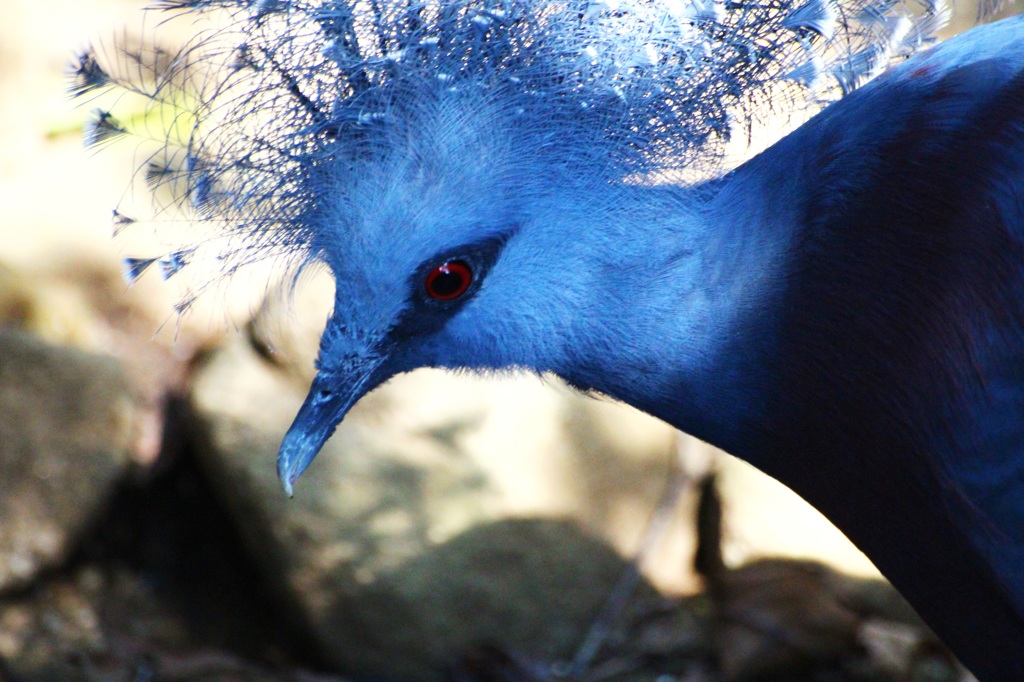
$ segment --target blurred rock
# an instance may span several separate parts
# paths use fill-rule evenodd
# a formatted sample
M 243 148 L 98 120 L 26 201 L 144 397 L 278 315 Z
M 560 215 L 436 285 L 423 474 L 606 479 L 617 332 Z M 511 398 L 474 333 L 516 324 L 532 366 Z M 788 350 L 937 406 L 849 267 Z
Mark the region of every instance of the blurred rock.
M 655 679 L 664 682 L 668 679 L 701 681 L 722 678 L 714 669 L 717 661 L 715 652 L 713 612 L 708 594 L 700 594 L 679 598 L 667 598 L 663 596 L 653 599 L 642 598 L 634 600 L 598 656 L 596 656 L 586 679 L 601 680 L 626 674 L 642 669 L 652 671 Z
M 839 661 L 859 648 L 858 633 L 860 622 L 858 615 L 841 600 L 833 583 L 837 576 L 821 564 L 789 560 L 763 560 L 723 573 L 712 590 L 716 604 L 718 625 L 716 636 L 720 667 L 728 680 L 750 678 Z
M 216 343 L 221 335 L 209 331 L 201 332 L 190 326 L 179 327 L 174 337 L 155 338 L 154 334 L 166 319 L 166 312 L 156 312 L 145 299 L 145 285 L 139 287 L 140 291 L 129 290 L 112 264 L 83 261 L 51 261 L 46 268 L 17 268 L 0 263 L 0 327 L 16 328 L 50 343 L 117 358 L 133 391 L 142 420 L 135 445 L 130 452 L 133 463 L 143 469 L 155 463 L 162 447 L 165 405 L 169 396 L 184 394 L 191 361 L 201 348 Z
M 120 362 L 110 357 L 47 344 L 37 338 L 18 332 L 0 329 L 0 483 L 0 591 L 23 586 L 44 566 L 53 565 L 64 557 L 75 538 L 103 506 L 128 463 L 153 416 L 141 405 Z
M 70 574 L 54 577 L 24 594 L 0 600 L 0 682 L 343 682 L 341 677 L 314 674 L 294 666 L 273 666 L 248 659 L 228 650 L 195 643 L 174 605 L 160 604 L 143 577 L 124 570 L 109 572 L 94 566 L 85 566 Z
M 478 644 L 470 647 L 453 660 L 446 673 L 446 678 L 451 682 L 553 682 L 554 678 L 550 671 L 550 666 L 545 662 L 530 659 L 492 644 Z
M 965 682 L 973 680 L 887 581 L 845 575 L 817 562 L 775 559 L 758 561 L 724 573 L 711 592 L 716 604 L 717 625 L 715 635 L 719 666 L 726 680 L 766 680 L 817 679 L 877 682 Z
M 92 655 L 107 654 L 96 608 L 72 580 L 38 591 L 42 594 L 13 599 L 0 604 L 0 656 L 13 679 L 37 682 L 92 682 L 86 671 L 82 670 L 78 662 Z M 83 583 L 92 580 L 95 576 L 83 576 Z
M 0 319 L 4 324 L 14 326 L 48 341 L 76 347 L 85 350 L 101 351 L 110 341 L 109 335 L 88 301 L 87 287 L 67 285 L 56 278 L 32 274 L 0 263 Z
M 882 669 L 892 672 L 900 681 L 913 682 L 976 682 L 976 678 L 963 668 L 952 654 L 922 623 L 877 619 L 868 619 L 862 625 L 859 632 L 859 639 L 872 658 Z
M 125 479 L 106 509 L 88 528 L 65 563 L 42 573 L 27 587 L 0 595 L 0 681 L 13 682 L 340 682 L 340 678 L 314 675 L 305 670 L 324 665 L 310 654 L 302 634 L 283 618 L 277 604 L 266 598 L 267 590 L 235 532 L 235 524 L 217 502 L 188 449 L 164 459 L 151 475 Z

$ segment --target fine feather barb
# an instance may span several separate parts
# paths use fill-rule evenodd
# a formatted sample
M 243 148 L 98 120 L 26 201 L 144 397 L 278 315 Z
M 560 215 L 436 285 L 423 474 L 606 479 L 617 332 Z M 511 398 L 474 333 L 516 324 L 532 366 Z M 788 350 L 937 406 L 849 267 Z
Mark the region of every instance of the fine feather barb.
M 325 196 L 344 197 L 346 173 L 383 155 L 396 138 L 415 139 L 421 102 L 438 92 L 477 93 L 522 129 L 535 131 L 549 163 L 608 182 L 691 181 L 712 177 L 725 169 L 725 146 L 736 131 L 744 134 L 771 118 L 805 114 L 854 89 L 897 60 L 928 44 L 947 16 L 936 0 L 669 0 L 570 0 L 558 3 L 494 0 L 344 2 L 336 0 L 161 0 L 151 9 L 222 21 L 175 50 L 123 39 L 111 58 L 95 48 L 77 56 L 70 90 L 78 97 L 113 91 L 136 106 L 128 115 L 103 108 L 86 131 L 93 145 L 131 136 L 147 148 L 140 172 L 154 193 L 155 213 L 182 212 L 193 223 L 208 228 L 196 243 L 157 258 L 166 277 L 176 274 L 202 245 L 215 249 L 220 272 L 232 272 L 251 262 L 278 255 L 297 268 L 318 259 L 319 214 Z

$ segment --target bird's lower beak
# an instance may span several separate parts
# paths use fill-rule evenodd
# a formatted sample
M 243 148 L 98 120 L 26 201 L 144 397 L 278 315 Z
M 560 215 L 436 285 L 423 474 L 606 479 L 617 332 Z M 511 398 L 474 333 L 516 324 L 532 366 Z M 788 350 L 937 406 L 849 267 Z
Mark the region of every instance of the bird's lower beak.
M 305 400 L 284 438 L 280 447 L 277 462 L 278 475 L 286 493 L 292 497 L 294 483 L 312 462 L 328 439 L 353 405 L 381 381 L 374 381 L 378 363 L 373 363 L 371 367 L 363 369 L 357 377 L 343 376 L 338 373 L 320 371 L 315 377 Z

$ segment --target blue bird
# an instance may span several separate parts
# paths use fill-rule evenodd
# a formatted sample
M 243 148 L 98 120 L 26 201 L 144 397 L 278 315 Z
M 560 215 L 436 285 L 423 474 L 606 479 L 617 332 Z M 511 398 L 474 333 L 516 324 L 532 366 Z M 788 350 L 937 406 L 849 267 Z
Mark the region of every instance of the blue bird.
M 1024 680 L 1024 22 L 1006 19 L 927 49 L 946 14 L 941 4 L 862 0 L 531 2 L 527 0 L 392 1 L 168 0 L 161 9 L 227 10 L 232 20 L 174 53 L 158 48 L 121 48 L 110 65 L 95 49 L 82 54 L 75 69 L 75 93 L 120 89 L 142 95 L 162 124 L 142 171 L 166 210 L 181 208 L 213 235 L 164 255 L 126 261 L 130 281 L 153 265 L 170 278 L 211 248 L 225 273 L 268 258 L 279 259 L 293 282 L 308 267 L 326 266 L 336 281 L 336 301 L 323 333 L 314 384 L 281 446 L 277 470 L 288 493 L 355 402 L 394 375 L 421 367 L 554 373 L 578 389 L 618 398 L 760 467 L 819 508 L 861 548 L 980 680 Z M 802 115 L 824 110 L 752 160 L 731 168 L 726 144 L 773 117 Z M 132 123 L 102 109 L 87 132 L 93 144 L 132 134 Z M 128 229 L 137 219 L 115 211 L 116 229 Z

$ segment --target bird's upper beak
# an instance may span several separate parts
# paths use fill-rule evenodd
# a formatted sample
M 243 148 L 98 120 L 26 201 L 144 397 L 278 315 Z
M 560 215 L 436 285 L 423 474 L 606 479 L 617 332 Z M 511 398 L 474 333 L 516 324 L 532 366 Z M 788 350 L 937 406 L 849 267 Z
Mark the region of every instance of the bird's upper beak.
M 286 493 L 291 497 L 295 482 L 312 462 L 352 406 L 381 382 L 376 370 L 380 367 L 380 361 L 370 361 L 350 372 L 319 371 L 312 382 L 308 395 L 285 436 L 280 447 L 277 463 L 278 475 Z

